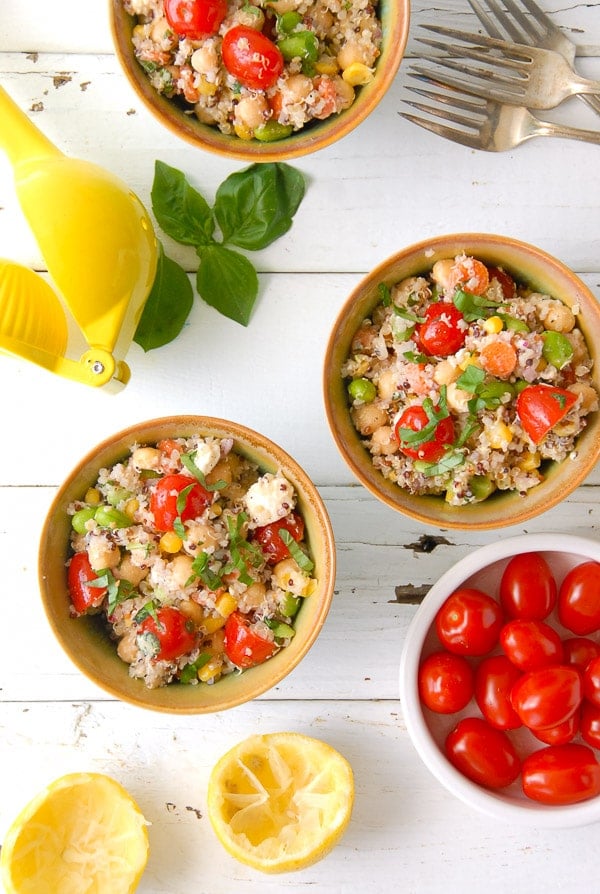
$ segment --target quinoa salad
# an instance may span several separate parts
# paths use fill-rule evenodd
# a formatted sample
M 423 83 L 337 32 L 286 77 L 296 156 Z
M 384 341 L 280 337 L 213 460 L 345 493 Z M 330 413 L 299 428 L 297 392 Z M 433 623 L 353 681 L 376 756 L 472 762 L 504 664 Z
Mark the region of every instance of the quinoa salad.
M 372 80 L 381 48 L 382 33 L 375 2 L 367 0 L 192 0 L 123 0 L 125 12 L 137 18 L 132 37 L 135 56 L 158 92 L 175 101 L 198 120 L 244 140 L 256 139 L 269 142 L 287 137 L 314 121 L 323 120 L 352 106 L 358 89 Z
M 305 538 L 304 521 L 297 507 L 294 486 L 280 473 L 265 473 L 236 450 L 233 438 L 191 437 L 162 440 L 155 445 L 135 445 L 127 458 L 110 468 L 102 469 L 95 484 L 67 509 L 71 519 L 71 553 L 67 569 L 72 619 L 95 613 L 102 616 L 120 658 L 129 665 L 129 674 L 153 689 L 170 683 L 213 684 L 223 676 L 265 662 L 290 643 L 294 635 L 294 622 L 303 600 L 315 591 L 314 567 Z
M 507 271 L 464 255 L 437 261 L 428 273 L 379 287 L 380 303 L 356 331 L 342 373 L 347 385 L 352 420 L 375 466 L 385 477 L 415 495 L 428 494 L 441 495 L 453 507 L 483 500 L 496 491 L 516 491 L 523 495 L 543 481 L 546 462 L 564 462 L 576 456 L 578 437 L 586 425 L 587 416 L 598 409 L 598 396 L 591 377 L 592 361 L 577 319 L 578 310 L 513 278 Z

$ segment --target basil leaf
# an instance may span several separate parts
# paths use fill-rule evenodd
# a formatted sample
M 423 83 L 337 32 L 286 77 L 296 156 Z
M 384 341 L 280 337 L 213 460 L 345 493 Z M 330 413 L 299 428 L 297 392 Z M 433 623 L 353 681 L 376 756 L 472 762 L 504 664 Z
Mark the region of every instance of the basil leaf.
M 209 492 L 220 490 L 227 487 L 227 482 L 221 478 L 212 484 L 208 483 L 203 473 L 196 465 L 194 459 L 196 455 L 196 450 L 192 453 L 184 454 L 181 455 L 181 462 L 191 475 L 197 479 L 204 489 Z
M 458 452 L 446 452 L 437 463 L 429 463 L 425 461 L 417 460 L 414 463 L 415 469 L 420 472 L 426 477 L 433 477 L 444 474 L 464 464 L 466 459 L 463 454 Z
M 483 296 L 475 295 L 457 288 L 453 298 L 453 302 L 455 306 L 463 315 L 466 321 L 473 321 L 486 317 L 490 311 L 496 310 L 501 304 Z
M 463 390 L 474 394 L 478 393 L 479 389 L 483 383 L 486 375 L 483 369 L 475 366 L 474 364 L 469 364 L 463 373 L 457 378 L 456 383 L 457 387 Z
M 224 242 L 249 250 L 258 250 L 266 247 L 289 230 L 292 224 L 292 219 L 305 193 L 305 182 L 302 173 L 284 163 L 262 163 L 253 165 L 243 170 L 232 174 L 218 187 L 214 209 L 214 213 L 222 233 Z
M 133 339 L 146 352 L 169 343 L 180 333 L 191 310 L 193 302 L 193 289 L 185 271 L 177 263 L 166 256 L 162 245 L 159 241 L 158 263 L 155 280 L 146 302 Z
M 258 292 L 258 277 L 255 269 L 249 260 L 239 253 L 218 244 L 214 244 L 201 248 L 201 262 L 197 273 L 196 284 L 199 295 L 208 304 L 224 315 L 244 326 L 248 324 Z
M 155 175 L 151 192 L 152 208 L 157 221 L 162 230 L 178 242 L 195 246 L 212 243 L 215 224 L 211 209 L 202 195 L 190 186 L 182 172 L 158 160 L 155 163 Z
M 283 528 L 279 528 L 277 532 L 289 551 L 291 556 L 296 562 L 302 571 L 310 573 L 314 568 L 314 564 L 311 559 L 307 556 L 287 529 Z

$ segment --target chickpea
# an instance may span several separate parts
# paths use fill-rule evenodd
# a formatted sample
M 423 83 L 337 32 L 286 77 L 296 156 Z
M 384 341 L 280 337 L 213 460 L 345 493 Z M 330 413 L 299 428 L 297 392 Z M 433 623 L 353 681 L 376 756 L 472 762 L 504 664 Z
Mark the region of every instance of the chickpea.
M 204 620 L 205 616 L 203 608 L 196 602 L 190 599 L 181 601 L 178 606 L 179 610 L 197 626 L 201 626 Z
M 264 124 L 270 114 L 270 109 L 266 97 L 257 94 L 243 97 L 239 101 L 235 106 L 234 115 L 234 122 L 251 130 L 254 130 Z
M 140 447 L 134 450 L 131 457 L 132 465 L 138 470 L 155 470 L 159 468 L 160 452 L 158 449 L 151 447 Z
M 266 5 L 275 11 L 278 15 L 282 15 L 283 13 L 296 10 L 299 5 L 299 0 L 270 0 Z
M 136 587 L 149 574 L 149 569 L 142 567 L 133 563 L 130 553 L 125 553 L 119 565 L 114 571 L 114 576 L 118 579 L 126 580 Z
M 393 427 L 386 425 L 375 430 L 372 437 L 371 444 L 371 453 L 375 455 L 390 455 L 399 451 L 399 444 L 394 435 Z
M 372 435 L 374 431 L 387 423 L 387 414 L 384 409 L 373 402 L 374 403 L 363 404 L 352 408 L 351 413 L 354 424 L 358 431 L 364 436 L 368 436 Z
M 121 562 L 121 556 L 119 548 L 116 544 L 109 540 L 103 535 L 91 535 L 87 550 L 88 557 L 91 567 L 96 570 L 108 568 L 114 568 Z
M 460 369 L 448 360 L 442 360 L 437 365 L 434 372 L 433 377 L 436 383 L 440 385 L 448 385 L 453 382 L 459 377 Z
M 327 35 L 330 31 L 334 23 L 333 15 L 326 7 L 324 4 L 319 4 L 311 14 L 311 18 L 312 26 L 318 34 Z
M 473 397 L 471 393 L 457 387 L 455 383 L 451 382 L 447 387 L 446 397 L 448 406 L 451 409 L 457 412 L 467 412 L 468 408 L 468 402 Z
M 575 316 L 569 307 L 559 302 L 553 302 L 543 319 L 543 323 L 548 330 L 564 333 L 570 332 L 574 329 L 576 321 Z
M 273 568 L 273 577 L 276 584 L 283 590 L 290 592 L 294 595 L 301 596 L 306 592 L 309 582 L 309 578 L 304 574 L 294 559 L 290 557 L 279 561 Z
M 431 273 L 431 278 L 444 290 L 448 287 L 450 280 L 450 275 L 455 263 L 453 259 L 440 259 L 434 263 Z
M 339 66 L 343 71 L 351 65 L 355 63 L 369 64 L 370 60 L 368 55 L 364 48 L 356 40 L 349 40 L 340 49 L 336 58 Z
M 581 397 L 580 411 L 583 415 L 598 410 L 599 406 L 598 395 L 594 387 L 586 383 L 574 383 L 567 389 Z
M 202 74 L 207 74 L 217 71 L 219 65 L 218 56 L 214 42 L 208 42 L 201 47 L 195 50 L 190 59 L 190 64 L 195 71 Z
M 257 581 L 252 584 L 241 594 L 238 605 L 242 612 L 248 612 L 260 606 L 264 601 L 266 593 L 266 584 Z
M 135 630 L 131 630 L 121 638 L 117 646 L 117 653 L 120 659 L 128 664 L 132 663 L 138 658 L 137 636 Z
M 174 582 L 180 587 L 184 588 L 192 575 L 193 577 L 193 559 L 187 555 L 180 554 L 174 557 L 169 564 L 169 568 Z
M 161 49 L 169 49 L 174 47 L 177 43 L 177 39 L 165 17 L 161 16 L 153 21 L 150 26 L 149 35 L 153 42 L 160 45 Z
M 378 329 L 369 322 L 371 321 L 365 321 L 357 331 L 353 338 L 351 348 L 352 352 L 357 353 L 368 353 L 372 351 L 375 338 L 378 336 Z
M 263 11 L 257 6 L 250 4 L 246 4 L 235 12 L 232 18 L 233 24 L 245 26 L 261 32 L 265 22 L 265 17 Z
M 336 90 L 336 95 L 338 99 L 338 105 L 339 109 L 344 109 L 348 108 L 353 104 L 355 96 L 355 91 L 353 86 L 345 81 L 343 78 L 338 76 L 333 78 L 333 82 Z
M 391 399 L 398 388 L 398 374 L 395 367 L 390 367 L 381 371 L 377 383 L 377 387 L 379 398 L 383 400 L 387 400 Z
M 183 548 L 185 552 L 195 555 L 200 547 L 206 551 L 217 548 L 219 544 L 220 535 L 208 522 L 190 521 L 186 523 L 186 530 L 187 536 L 183 543 Z
M 286 102 L 291 103 L 301 102 L 307 98 L 313 89 L 313 83 L 310 78 L 302 74 L 294 74 L 287 78 L 282 91 Z
M 216 630 L 207 638 L 202 642 L 202 650 L 208 652 L 213 655 L 218 655 L 223 653 L 224 649 L 224 629 L 222 628 Z

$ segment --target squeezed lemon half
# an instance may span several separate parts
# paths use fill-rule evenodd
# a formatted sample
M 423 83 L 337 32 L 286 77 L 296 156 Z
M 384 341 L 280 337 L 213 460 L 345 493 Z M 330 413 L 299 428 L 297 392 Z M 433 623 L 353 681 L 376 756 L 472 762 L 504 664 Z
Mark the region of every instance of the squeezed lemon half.
M 149 849 L 146 822 L 136 803 L 121 785 L 107 775 L 91 773 L 73 773 L 57 779 L 35 797 L 15 819 L 7 833 L 0 854 L 1 877 L 7 894 L 133 894 L 147 863 Z
M 296 733 L 282 732 L 253 736 L 241 742 L 225 754 L 213 768 L 208 784 L 208 814 L 218 839 L 232 856 L 258 870 L 269 873 L 292 871 L 309 866 L 324 857 L 340 839 L 350 820 L 354 799 L 353 773 L 349 763 L 340 753 L 324 742 Z

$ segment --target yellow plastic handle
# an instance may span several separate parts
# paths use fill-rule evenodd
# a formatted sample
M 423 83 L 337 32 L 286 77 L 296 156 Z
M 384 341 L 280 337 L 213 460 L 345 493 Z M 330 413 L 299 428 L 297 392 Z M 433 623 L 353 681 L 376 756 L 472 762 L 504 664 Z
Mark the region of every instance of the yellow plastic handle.
M 2 124 L 0 128 L 0 145 L 7 155 L 12 165 L 16 166 L 21 162 L 29 159 L 62 154 L 58 148 L 40 131 L 0 85 L 0 120 Z

